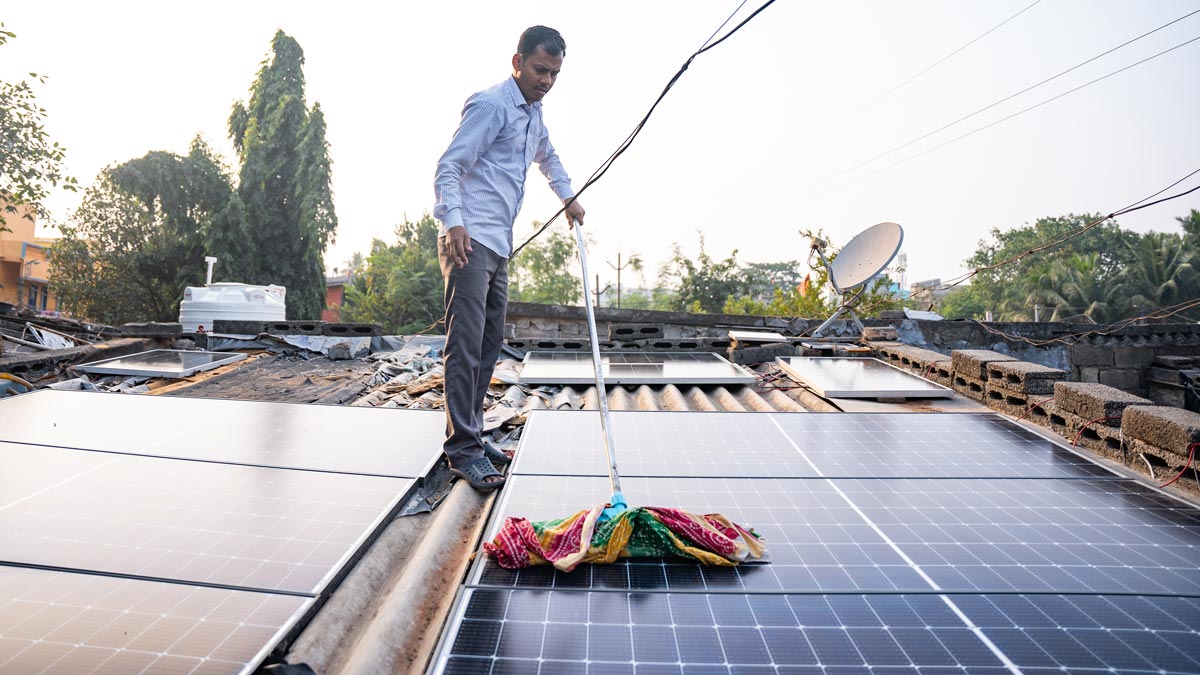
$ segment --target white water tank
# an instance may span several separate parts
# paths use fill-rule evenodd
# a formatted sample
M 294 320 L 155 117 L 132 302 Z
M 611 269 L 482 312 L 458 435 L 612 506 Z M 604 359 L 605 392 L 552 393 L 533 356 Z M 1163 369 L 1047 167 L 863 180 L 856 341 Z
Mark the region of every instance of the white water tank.
M 220 282 L 201 287 L 186 287 L 180 307 L 179 322 L 184 333 L 211 332 L 215 319 L 257 321 L 284 321 L 286 314 L 285 287 L 274 285 L 262 286 L 228 282 Z

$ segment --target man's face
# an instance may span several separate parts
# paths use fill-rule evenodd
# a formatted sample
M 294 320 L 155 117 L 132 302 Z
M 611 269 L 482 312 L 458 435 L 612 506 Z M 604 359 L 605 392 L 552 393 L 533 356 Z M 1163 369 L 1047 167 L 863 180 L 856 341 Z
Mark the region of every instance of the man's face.
M 552 56 L 546 52 L 543 46 L 539 45 L 533 54 L 524 57 L 516 53 L 513 58 L 514 78 L 527 103 L 539 102 L 552 88 L 561 69 L 563 61 L 563 55 Z

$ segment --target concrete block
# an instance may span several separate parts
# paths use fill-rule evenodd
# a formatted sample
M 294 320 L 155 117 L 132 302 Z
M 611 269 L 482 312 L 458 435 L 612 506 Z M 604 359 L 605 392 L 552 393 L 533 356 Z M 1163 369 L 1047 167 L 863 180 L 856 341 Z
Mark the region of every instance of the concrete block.
M 1069 356 L 1071 362 L 1075 367 L 1090 366 L 1111 366 L 1115 364 L 1113 349 L 1086 344 L 1079 343 L 1071 346 Z
M 1095 366 L 1078 367 L 1078 378 L 1080 382 L 1089 383 L 1099 383 L 1099 377 L 1100 367 Z
M 608 326 L 608 336 L 610 340 L 630 340 L 641 339 L 664 338 L 663 326 L 660 324 L 634 324 L 610 323 Z
M 728 359 L 735 364 L 744 365 L 751 365 L 766 362 L 773 362 L 777 356 L 790 356 L 795 355 L 795 348 L 789 344 L 770 344 L 766 345 L 727 350 Z
M 981 402 L 985 401 L 986 387 L 986 382 L 981 379 L 961 374 L 956 368 L 953 375 L 953 387 L 956 391 L 973 400 Z
M 1013 357 L 990 350 L 975 350 L 952 350 L 951 357 L 955 373 L 978 380 L 986 380 L 988 364 L 1003 361 L 1016 361 Z
M 1118 346 L 1113 349 L 1113 357 L 1114 365 L 1124 368 L 1147 368 L 1155 361 L 1155 353 L 1153 348 L 1142 346 Z
M 1084 418 L 1057 407 L 1053 416 L 1062 421 L 1058 433 L 1063 436 L 1068 444 L 1074 443 L 1078 447 L 1082 447 L 1111 458 L 1120 459 L 1123 452 L 1123 437 L 1119 426 L 1114 427 L 1102 421 L 1095 421 L 1095 418 Z
M 120 333 L 123 337 L 173 338 L 181 337 L 182 333 L 181 324 L 177 323 L 149 322 L 145 323 L 127 323 L 121 326 Z
M 1148 387 L 1147 394 L 1149 399 L 1156 405 L 1167 406 L 1181 408 L 1186 408 L 1187 402 L 1187 398 L 1186 391 L 1182 385 L 1171 385 L 1151 382 Z
M 1141 370 L 1137 369 L 1133 369 L 1113 368 L 1114 369 L 1100 369 L 1098 378 L 1100 383 L 1113 387 L 1129 391 L 1137 390 L 1141 388 Z
M 893 326 L 885 327 L 865 327 L 863 333 L 863 339 L 870 341 L 893 341 L 898 339 L 898 330 Z
M 266 332 L 267 322 L 259 320 L 239 320 L 217 319 L 213 323 L 211 332 L 224 334 L 245 335 L 258 335 Z
M 1200 414 L 1183 409 L 1158 406 L 1135 405 L 1125 408 L 1121 427 L 1126 436 L 1140 440 L 1169 452 L 1186 456 L 1189 444 L 1200 442 Z
M 1049 394 L 1053 392 L 1055 382 L 1065 379 L 1065 371 L 1023 361 L 1002 361 L 988 363 L 988 383 L 994 383 L 1007 389 L 1019 391 L 1029 394 Z
M 1075 382 L 1055 382 L 1054 387 L 1054 398 L 1056 407 L 1067 412 L 1077 415 L 1086 421 L 1104 417 L 1120 417 L 1126 407 L 1133 405 L 1152 405 L 1149 400 L 1103 384 Z M 1116 428 L 1121 424 L 1118 419 L 1105 423 Z
M 371 337 L 383 335 L 383 328 L 381 324 L 367 323 L 329 323 L 323 324 L 323 334 L 327 336 L 342 337 Z
M 1126 463 L 1131 469 L 1135 469 L 1144 474 L 1149 474 L 1153 470 L 1152 478 L 1156 482 L 1163 482 L 1179 475 L 1179 479 L 1171 486 L 1196 494 L 1200 489 L 1200 483 L 1197 483 L 1197 472 L 1189 470 L 1181 472 L 1187 461 L 1187 457 L 1163 449 L 1138 439 L 1127 439 Z

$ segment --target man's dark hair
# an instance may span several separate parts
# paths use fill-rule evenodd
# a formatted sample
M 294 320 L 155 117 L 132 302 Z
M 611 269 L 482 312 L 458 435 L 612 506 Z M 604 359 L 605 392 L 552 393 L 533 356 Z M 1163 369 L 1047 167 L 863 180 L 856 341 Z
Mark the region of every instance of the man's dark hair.
M 531 55 L 537 50 L 538 46 L 542 46 L 549 55 L 554 57 L 565 56 L 566 47 L 565 42 L 560 33 L 554 29 L 540 25 L 536 25 L 525 30 L 520 37 L 517 50 L 522 57 L 527 57 Z

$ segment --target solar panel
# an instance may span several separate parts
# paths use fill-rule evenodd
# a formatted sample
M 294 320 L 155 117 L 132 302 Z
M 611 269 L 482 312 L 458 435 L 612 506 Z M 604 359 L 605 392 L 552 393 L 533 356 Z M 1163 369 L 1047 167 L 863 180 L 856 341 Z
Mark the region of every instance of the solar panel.
M 754 374 L 714 353 L 708 352 L 603 352 L 601 356 L 605 381 L 607 385 L 669 384 L 753 384 L 756 380 Z M 592 384 L 596 379 L 591 353 L 544 351 L 533 351 L 526 354 L 519 378 L 520 384 Z
M 703 568 L 680 561 L 642 560 L 562 574 L 545 567 L 519 571 L 504 570 L 488 559 L 478 564 L 470 577 L 473 584 L 538 588 L 596 588 L 676 590 L 858 591 L 1070 592 L 1200 594 L 1200 513 L 1131 481 L 1012 479 L 970 480 L 931 480 L 623 478 L 623 489 L 632 504 L 676 506 L 697 513 L 722 513 L 737 522 L 753 526 L 768 542 L 770 562 L 732 568 Z M 611 490 L 605 477 L 512 476 L 487 536 L 490 540 L 503 516 L 523 516 L 535 521 L 562 517 L 606 500 Z
M 44 390 L 0 401 L 0 414 L 6 422 L 0 428 L 0 441 L 241 464 L 400 477 L 423 477 L 440 455 L 445 432 L 444 413 L 428 410 L 389 410 L 355 407 Z
M 651 412 L 615 411 L 611 416 L 619 467 L 623 476 L 730 477 L 803 477 L 822 476 L 885 477 L 1114 477 L 1111 472 L 996 414 L 755 414 L 720 412 Z M 534 411 L 527 422 L 513 471 L 519 474 L 577 475 L 607 476 L 608 468 L 598 411 Z
M 66 456 L 80 451 L 0 443 L 0 473 L 40 471 L 45 474 L 49 465 L 62 472 L 35 492 L 0 495 L 0 561 L 179 581 L 314 594 L 320 592 L 416 482 L 411 479 L 342 475 L 119 455 L 96 455 L 81 463 Z
M 939 398 L 950 397 L 955 394 L 951 389 L 934 383 L 873 358 L 813 357 L 777 357 L 776 362 L 786 373 L 798 382 L 807 386 L 823 397 L 842 398 Z
M 313 603 L 311 598 L 34 569 L 0 566 L 0 673 L 248 673 L 254 670 L 270 649 Z
M 1114 672 L 1195 673 L 1200 669 L 1200 604 L 1195 598 L 1148 598 L 1132 596 L 920 595 L 785 595 L 547 592 L 523 590 L 468 589 L 453 618 L 433 671 L 443 673 L 785 673 L 1012 673 L 1005 661 L 1022 673 L 1044 668 L 1049 672 Z
M 237 353 L 159 349 L 78 365 L 74 367 L 88 373 L 158 377 L 185 378 L 197 373 L 233 363 L 247 358 L 247 354 Z

